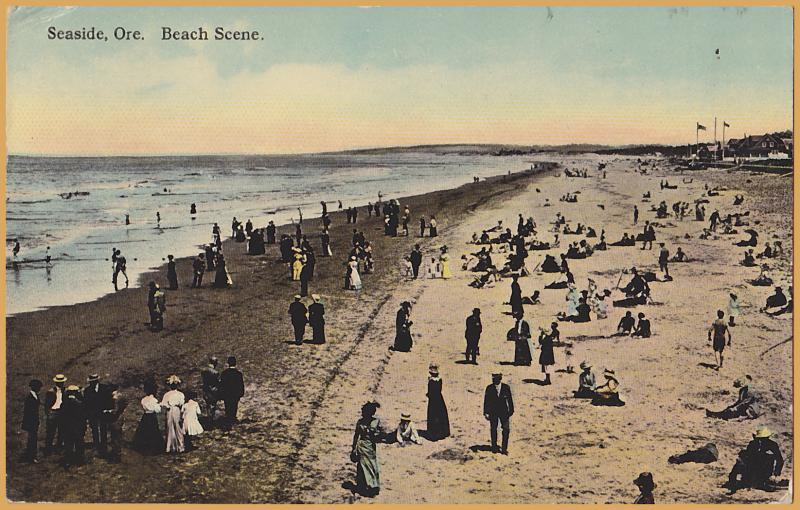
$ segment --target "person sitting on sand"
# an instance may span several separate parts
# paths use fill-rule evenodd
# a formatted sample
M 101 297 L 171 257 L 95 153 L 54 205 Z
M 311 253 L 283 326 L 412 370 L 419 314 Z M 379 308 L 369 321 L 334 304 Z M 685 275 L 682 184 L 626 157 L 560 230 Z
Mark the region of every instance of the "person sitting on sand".
M 595 393 L 596 381 L 595 376 L 591 370 L 592 366 L 588 362 L 584 361 L 580 365 L 582 371 L 579 375 L 579 386 L 577 391 L 573 391 L 574 398 L 593 398 L 597 395 Z
M 772 312 L 766 311 L 767 315 L 774 317 L 787 313 L 793 313 L 793 300 L 792 287 L 790 286 L 788 290 L 789 295 L 788 297 L 788 301 L 784 307 Z
M 742 488 L 755 488 L 771 492 L 784 484 L 772 482 L 772 476 L 779 476 L 783 470 L 784 461 L 778 444 L 770 438 L 773 433 L 766 427 L 760 427 L 755 433 L 752 440 L 745 449 L 740 451 L 737 459 L 729 475 L 728 480 L 724 487 L 728 488 L 731 494 Z
M 755 258 L 753 254 L 754 249 L 749 249 L 744 253 L 744 257 L 741 263 L 741 265 L 748 267 L 752 267 L 756 266 L 756 263 Z
M 783 255 L 783 250 L 781 241 L 774 241 L 773 246 L 773 250 L 772 257 L 775 258 L 782 257 Z
M 643 338 L 649 338 L 651 335 L 651 324 L 649 320 L 645 318 L 645 314 L 640 312 L 638 315 L 638 323 L 635 330 L 630 335 Z
M 761 264 L 761 270 L 759 276 L 755 279 L 750 281 L 751 285 L 756 286 L 772 286 L 773 282 L 769 272 L 769 266 L 766 264 Z
M 641 276 L 635 267 L 630 270 L 633 274 L 632 278 L 628 284 L 622 289 L 626 296 L 626 297 L 631 298 L 636 302 L 644 303 L 647 297 L 650 293 L 649 285 L 642 275 Z
M 760 397 L 759 393 L 753 389 L 751 376 L 747 375 L 734 381 L 733 386 L 738 389 L 738 398 L 735 402 L 721 411 L 716 412 L 706 409 L 706 416 L 726 420 L 728 420 L 742 417 L 750 419 L 758 418 L 762 413 L 758 404 Z
M 744 200 L 744 196 L 742 195 L 735 195 L 733 204 L 734 206 L 742 204 Z
M 765 244 L 764 250 L 760 253 L 755 256 L 758 258 L 772 258 L 773 256 L 773 250 L 768 241 Z
M 769 309 L 781 307 L 787 305 L 787 299 L 780 286 L 777 286 L 773 295 L 772 295 L 767 298 L 765 306 L 760 310 L 763 312 L 769 311 Z
M 411 420 L 411 415 L 407 413 L 402 413 L 401 416 L 400 422 L 395 432 L 395 439 L 397 444 L 402 447 L 414 444 L 421 445 L 421 440 L 414 424 Z
M 605 383 L 595 388 L 595 396 L 592 401 L 592 405 L 603 406 L 622 406 L 625 404 L 619 394 L 619 389 L 620 385 L 614 370 L 609 369 L 605 369 L 603 375 L 605 379 Z
M 689 259 L 685 252 L 683 251 L 681 247 L 678 247 L 675 254 L 673 256 L 670 260 L 670 262 L 689 262 Z
M 580 323 L 587 322 L 591 322 L 590 313 L 590 307 L 587 303 L 585 297 L 580 297 L 576 309 L 576 313 L 572 315 L 561 314 L 557 316 L 559 321 L 564 321 Z
M 561 268 L 555 259 L 552 255 L 545 255 L 544 261 L 542 263 L 540 269 L 542 272 L 549 273 L 556 273 L 561 272 Z
M 632 311 L 627 311 L 623 317 L 620 320 L 618 324 L 617 331 L 613 336 L 625 336 L 629 335 L 633 332 L 635 325 L 636 319 L 632 315 Z

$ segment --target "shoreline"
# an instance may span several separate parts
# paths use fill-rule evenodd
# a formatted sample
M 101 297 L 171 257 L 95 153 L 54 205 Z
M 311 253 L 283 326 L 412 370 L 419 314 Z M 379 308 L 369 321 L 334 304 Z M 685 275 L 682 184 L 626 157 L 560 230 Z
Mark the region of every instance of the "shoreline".
M 356 227 L 363 230 L 375 248 L 376 273 L 364 277 L 365 287 L 360 294 L 339 290 L 344 255 L 352 226 L 344 223 L 344 212 L 332 212 L 332 259 L 318 257 L 317 274 L 309 292 L 323 294 L 329 325 L 327 346 L 297 349 L 287 344 L 291 329 L 284 309 L 299 286 L 288 278 L 288 269 L 277 261 L 277 245 L 267 246 L 267 256 L 247 256 L 245 244 L 225 240 L 224 251 L 234 285 L 231 289 L 187 289 L 186 276 L 191 274 L 190 258 L 177 259 L 177 269 L 182 286 L 177 292 L 168 291 L 165 330 L 155 334 L 146 330 L 146 288 L 123 289 L 92 302 L 54 307 L 7 318 L 7 463 L 9 468 L 8 491 L 10 499 L 47 500 L 46 494 L 63 494 L 61 501 L 180 501 L 182 497 L 163 487 L 159 493 L 130 495 L 130 487 L 137 486 L 135 480 L 126 480 L 127 490 L 111 479 L 121 473 L 137 476 L 126 464 L 133 461 L 151 464 L 154 470 L 173 463 L 171 457 L 144 458 L 127 449 L 122 465 L 110 466 L 98 459 L 72 471 L 44 494 L 38 481 L 51 466 L 52 458 L 33 467 L 16 463 L 20 445 L 18 433 L 20 398 L 30 376 L 47 381 L 54 373 L 65 372 L 72 382 L 82 385 L 87 373 L 98 372 L 106 380 L 118 382 L 132 403 L 126 412 L 126 438 L 130 437 L 139 417 L 137 385 L 150 373 L 159 381 L 175 372 L 197 388 L 198 370 L 212 352 L 222 358 L 235 353 L 244 372 L 248 392 L 242 402 L 243 424 L 232 432 L 211 431 L 205 437 L 214 439 L 214 447 L 229 450 L 237 443 L 278 442 L 285 438 L 285 426 L 263 427 L 262 423 L 302 422 L 307 413 L 297 411 L 290 403 L 311 409 L 314 403 L 298 397 L 298 391 L 304 386 L 292 366 L 312 362 L 313 379 L 325 381 L 333 368 L 320 366 L 319 360 L 334 362 L 349 352 L 351 332 L 369 327 L 369 315 L 377 313 L 397 286 L 401 254 L 417 241 L 413 219 L 434 214 L 439 219 L 441 236 L 451 228 L 449 223 L 492 200 L 518 191 L 516 184 L 539 178 L 528 169 L 455 188 L 399 199 L 412 208 L 409 238 L 384 238 L 381 222 L 362 213 Z M 271 497 L 254 497 L 239 478 L 208 481 L 225 492 L 198 498 L 193 501 L 286 501 L 289 496 L 280 492 L 279 475 L 270 489 Z M 102 489 L 104 496 L 88 497 L 71 489 L 68 482 L 84 480 L 81 472 L 99 475 L 95 482 L 120 490 L 115 496 Z M 261 410 L 257 393 L 268 389 L 289 399 L 291 412 L 283 405 Z M 313 218 L 302 223 L 317 251 L 320 218 Z M 276 465 L 275 473 L 281 473 L 283 445 L 275 444 L 275 451 L 259 461 Z M 142 274 L 137 282 L 164 281 L 162 268 Z M 436 245 L 426 236 L 421 245 Z M 289 229 L 278 227 L 278 236 Z

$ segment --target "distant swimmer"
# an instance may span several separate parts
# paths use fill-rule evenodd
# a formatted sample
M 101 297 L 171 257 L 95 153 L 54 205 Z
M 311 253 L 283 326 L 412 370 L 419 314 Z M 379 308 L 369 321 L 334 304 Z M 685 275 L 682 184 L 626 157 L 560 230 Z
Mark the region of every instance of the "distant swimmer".
M 130 216 L 131 215 L 127 214 L 125 216 L 125 223 L 126 225 L 130 225 Z
M 161 219 L 161 216 L 159 211 L 158 210 L 156 214 L 157 222 L 158 223 L 160 223 Z
M 19 251 L 21 247 L 19 242 L 18 239 L 14 239 L 13 256 L 14 260 L 17 260 Z
M 195 202 L 190 205 L 190 213 L 191 215 L 195 215 L 197 214 L 197 210 Z
M 45 262 L 48 267 L 51 263 L 51 258 L 50 249 L 49 245 L 46 249 L 45 258 Z

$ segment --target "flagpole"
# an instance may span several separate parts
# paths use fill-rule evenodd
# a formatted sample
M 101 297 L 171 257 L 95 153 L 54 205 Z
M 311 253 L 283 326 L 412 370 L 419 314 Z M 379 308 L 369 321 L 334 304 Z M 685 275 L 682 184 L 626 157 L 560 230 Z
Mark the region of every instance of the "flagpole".
M 723 121 L 723 125 L 722 142 L 722 160 L 724 160 L 725 154 L 725 129 L 726 123 L 727 122 Z
M 715 115 L 714 134 L 714 159 L 716 159 L 717 151 L 717 118 Z
M 699 125 L 700 124 L 696 123 L 696 152 L 695 154 L 697 158 L 699 154 Z

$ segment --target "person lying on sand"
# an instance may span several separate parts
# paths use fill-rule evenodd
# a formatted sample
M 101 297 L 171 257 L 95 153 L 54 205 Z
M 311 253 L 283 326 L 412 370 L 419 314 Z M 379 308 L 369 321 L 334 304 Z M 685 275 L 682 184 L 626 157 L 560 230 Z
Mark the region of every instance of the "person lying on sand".
M 737 246 L 746 247 L 752 247 L 757 246 L 758 242 L 758 233 L 754 230 L 750 229 L 745 233 L 748 233 L 750 237 L 745 240 L 741 240 L 735 243 L 733 243 Z M 770 251 L 771 254 L 771 248 Z M 768 242 L 767 245 L 768 247 Z
M 610 244 L 610 246 L 635 246 L 635 239 L 633 236 L 629 236 L 628 233 L 623 233 L 623 237 L 618 241 Z
M 733 386 L 738 389 L 738 397 L 736 401 L 721 411 L 712 411 L 706 408 L 706 416 L 726 420 L 728 420 L 742 417 L 751 419 L 757 418 L 762 414 L 758 404 L 760 397 L 759 393 L 752 387 L 752 379 L 750 375 L 746 375 L 741 378 L 735 380 Z
M 694 450 L 690 450 L 684 453 L 670 456 L 668 459 L 668 463 L 672 464 L 697 463 L 709 464 L 717 461 L 719 457 L 718 449 L 714 443 L 708 443 L 700 448 Z
M 553 282 L 549 284 L 544 287 L 546 289 L 562 289 L 566 288 L 570 284 L 574 284 L 574 277 L 572 273 L 568 271 L 565 275 L 565 280 L 558 280 Z

